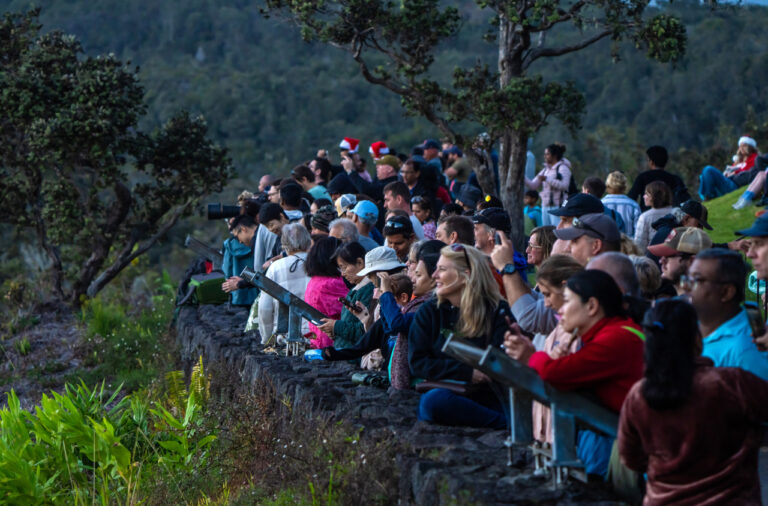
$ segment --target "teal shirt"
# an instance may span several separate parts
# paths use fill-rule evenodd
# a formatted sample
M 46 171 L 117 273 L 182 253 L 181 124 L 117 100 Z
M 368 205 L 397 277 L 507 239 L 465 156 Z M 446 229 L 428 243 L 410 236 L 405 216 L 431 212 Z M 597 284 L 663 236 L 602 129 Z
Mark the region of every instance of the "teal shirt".
M 335 322 L 333 329 L 334 348 L 339 349 L 350 347 L 356 344 L 365 332 L 364 326 L 354 314 L 353 315 L 345 306 L 342 310 L 340 319 Z M 346 297 L 354 305 L 358 300 L 367 308 L 370 304 L 372 299 L 374 287 L 373 283 L 369 282 L 359 288 L 351 290 Z
M 746 311 L 743 307 L 738 314 L 718 327 L 715 331 L 703 339 L 703 347 L 702 356 L 709 358 L 713 361 L 716 367 L 737 367 L 752 373 L 768 381 L 768 351 L 764 352 L 759 351 L 752 338 L 752 332 Z
M 325 187 L 321 186 L 322 185 L 317 185 L 311 189 L 307 192 L 316 200 L 320 198 L 324 198 L 330 200 L 332 200 L 330 196 Z

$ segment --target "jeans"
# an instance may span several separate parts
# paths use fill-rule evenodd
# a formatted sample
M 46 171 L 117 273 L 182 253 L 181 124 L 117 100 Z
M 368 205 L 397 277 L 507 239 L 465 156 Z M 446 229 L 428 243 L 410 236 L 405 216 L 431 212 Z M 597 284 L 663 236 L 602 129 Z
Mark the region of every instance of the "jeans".
M 418 419 L 424 421 L 445 425 L 457 426 L 484 427 L 498 429 L 506 429 L 507 421 L 501 403 L 491 391 L 478 393 L 471 398 L 456 394 L 446 389 L 438 388 L 429 391 L 421 395 L 418 411 Z
M 720 170 L 710 165 L 704 168 L 700 177 L 699 196 L 704 200 L 712 199 L 731 192 L 737 189 L 739 186 L 730 179 L 725 177 Z
M 586 473 L 605 476 L 608 470 L 612 447 L 614 442 L 614 438 L 585 429 L 579 431 L 577 435 L 577 454 L 579 458 L 584 464 Z

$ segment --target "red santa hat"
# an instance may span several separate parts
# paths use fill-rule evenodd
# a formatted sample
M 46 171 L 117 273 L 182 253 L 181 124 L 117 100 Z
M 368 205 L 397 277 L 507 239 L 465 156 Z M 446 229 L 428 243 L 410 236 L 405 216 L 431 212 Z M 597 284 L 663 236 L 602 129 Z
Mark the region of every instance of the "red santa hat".
M 370 145 L 369 151 L 372 156 L 376 160 L 380 159 L 381 157 L 390 153 L 388 146 L 382 141 L 377 141 Z
M 343 150 L 347 150 L 351 153 L 357 153 L 360 140 L 348 137 L 344 137 L 339 146 Z

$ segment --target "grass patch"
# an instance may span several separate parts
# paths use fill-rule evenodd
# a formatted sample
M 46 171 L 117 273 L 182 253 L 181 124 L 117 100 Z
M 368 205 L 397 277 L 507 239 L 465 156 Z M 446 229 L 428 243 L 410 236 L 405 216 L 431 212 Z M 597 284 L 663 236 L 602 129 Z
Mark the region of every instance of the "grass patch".
M 707 232 L 715 243 L 721 243 L 733 241 L 739 237 L 733 233 L 737 230 L 749 228 L 755 219 L 755 213 L 763 209 L 762 207 L 750 206 L 744 209 L 738 210 L 733 209 L 732 206 L 744 192 L 746 188 L 740 188 L 732 192 L 712 200 L 703 203 L 708 210 L 708 222 L 714 229 Z

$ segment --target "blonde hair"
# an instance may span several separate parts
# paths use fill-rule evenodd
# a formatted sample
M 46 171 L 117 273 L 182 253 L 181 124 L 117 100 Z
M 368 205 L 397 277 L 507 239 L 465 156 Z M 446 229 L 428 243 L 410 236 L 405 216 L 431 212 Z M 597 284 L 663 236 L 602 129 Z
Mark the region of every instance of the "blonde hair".
M 501 296 L 498 285 L 492 273 L 487 256 L 477 249 L 471 246 L 460 244 L 462 250 L 454 251 L 451 246 L 444 247 L 440 252 L 441 256 L 455 264 L 458 269 L 459 276 L 464 276 L 466 283 L 460 299 L 458 333 L 467 338 L 485 336 L 489 336 L 492 325 L 492 316 L 501 300 Z M 438 296 L 438 305 L 444 301 Z M 469 270 L 468 274 L 463 271 Z
M 622 172 L 618 171 L 614 171 L 609 174 L 606 179 L 606 188 L 610 194 L 625 194 L 627 187 L 627 178 Z
M 254 196 L 252 192 L 245 190 L 239 194 L 237 198 L 238 204 L 242 206 L 243 203 L 248 200 L 253 198 Z
M 632 255 L 628 258 L 630 258 L 636 273 L 639 283 L 642 295 L 649 298 L 657 291 L 661 284 L 661 274 L 659 269 L 655 262 L 646 256 Z
M 643 255 L 643 251 L 630 237 L 623 233 L 621 235 L 620 248 L 620 252 L 624 254 L 629 256 L 634 255 Z

